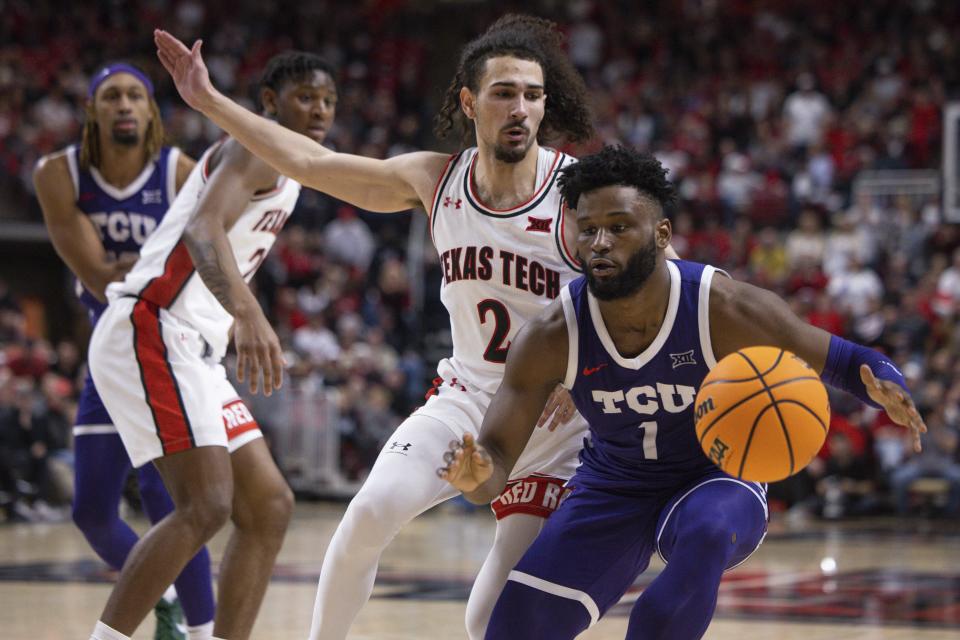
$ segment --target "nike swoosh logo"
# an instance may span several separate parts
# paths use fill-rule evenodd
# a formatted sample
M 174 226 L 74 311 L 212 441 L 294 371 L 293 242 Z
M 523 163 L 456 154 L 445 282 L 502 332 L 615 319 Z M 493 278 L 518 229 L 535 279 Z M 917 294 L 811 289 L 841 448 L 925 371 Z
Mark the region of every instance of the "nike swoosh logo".
M 590 376 L 608 365 L 605 363 L 594 367 L 584 367 L 582 372 L 584 376 Z

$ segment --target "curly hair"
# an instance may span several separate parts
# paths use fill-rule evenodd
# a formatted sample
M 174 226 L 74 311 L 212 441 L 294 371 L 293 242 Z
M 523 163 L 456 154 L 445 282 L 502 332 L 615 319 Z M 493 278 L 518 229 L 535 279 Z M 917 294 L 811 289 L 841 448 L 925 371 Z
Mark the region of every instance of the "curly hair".
M 456 73 L 445 93 L 442 105 L 434 121 L 434 134 L 443 140 L 453 128 L 459 128 L 466 143 L 474 133 L 474 128 L 460 109 L 460 91 L 464 86 L 476 93 L 479 89 L 479 81 L 488 59 L 500 56 L 509 56 L 537 62 L 543 71 L 546 97 L 545 112 L 537 137 L 539 142 L 561 137 L 571 142 L 584 142 L 593 135 L 585 83 L 562 49 L 563 36 L 558 30 L 556 24 L 548 20 L 527 15 L 509 14 L 502 17 L 489 27 L 485 33 L 471 41 L 463 48 Z
M 584 193 L 612 185 L 621 185 L 635 188 L 639 192 L 658 202 L 665 211 L 675 202 L 677 195 L 675 187 L 666 177 L 667 171 L 655 157 L 646 153 L 641 153 L 622 146 L 604 146 L 599 152 L 581 157 L 579 161 L 561 170 L 558 182 L 561 195 L 570 208 L 576 209 L 580 196 Z
M 259 110 L 263 108 L 260 93 L 262 88 L 269 88 L 278 93 L 285 83 L 302 80 L 315 71 L 321 71 L 328 75 L 336 83 L 336 71 L 333 65 L 320 56 L 307 52 L 293 50 L 280 53 L 269 59 L 263 71 L 259 82 L 254 88 L 254 99 Z

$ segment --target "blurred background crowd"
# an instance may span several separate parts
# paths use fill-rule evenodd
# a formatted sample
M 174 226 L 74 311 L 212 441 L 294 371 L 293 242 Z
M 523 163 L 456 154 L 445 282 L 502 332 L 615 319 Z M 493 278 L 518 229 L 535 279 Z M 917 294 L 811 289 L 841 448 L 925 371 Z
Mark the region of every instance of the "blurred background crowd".
M 0 0 L 0 229 L 41 224 L 30 175 L 38 157 L 77 140 L 89 74 L 106 60 L 130 59 L 151 71 L 170 140 L 196 158 L 221 132 L 180 101 L 153 55 L 152 28 L 160 25 L 187 41 L 204 36 L 204 52 L 216 86 L 252 106 L 251 95 L 264 61 L 291 46 L 322 53 L 340 69 L 337 121 L 326 143 L 341 151 L 382 158 L 420 148 L 455 150 L 458 140 L 435 141 L 430 123 L 452 73 L 459 46 L 510 9 L 556 19 L 565 33 L 570 57 L 588 82 L 598 135 L 589 145 L 565 150 L 580 154 L 617 141 L 655 154 L 668 168 L 682 198 L 672 217 L 676 252 L 784 294 L 799 315 L 824 329 L 882 350 L 901 366 L 929 428 L 922 454 L 913 454 L 905 431 L 849 396 L 835 395 L 830 436 L 817 461 L 770 493 L 777 508 L 829 518 L 898 512 L 957 513 L 960 497 L 960 228 L 941 212 L 939 184 L 945 106 L 960 90 L 960 4 L 930 0 L 600 2 L 446 2 L 378 0 L 357 3 L 153 0 L 92 3 Z M 419 212 L 395 215 L 370 214 L 307 190 L 254 284 L 287 351 L 292 383 L 275 399 L 251 401 L 285 469 L 308 493 L 361 480 L 394 427 L 423 400 L 437 360 L 450 352 L 448 319 L 439 299 L 440 271 Z M 0 496 L 7 518 L 43 519 L 69 499 L 71 414 L 82 378 L 86 332 L 82 313 L 69 320 L 39 306 L 28 279 L 10 276 L 0 284 Z M 72 295 L 65 270 L 61 296 Z M 303 434 L 304 423 L 326 435 Z M 933 188 L 914 188 L 907 176 Z

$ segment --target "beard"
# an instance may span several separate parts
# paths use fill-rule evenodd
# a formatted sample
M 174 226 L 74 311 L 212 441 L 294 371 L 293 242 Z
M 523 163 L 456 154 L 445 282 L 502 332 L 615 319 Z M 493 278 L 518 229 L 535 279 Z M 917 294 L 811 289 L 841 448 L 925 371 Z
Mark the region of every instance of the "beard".
M 495 157 L 498 161 L 512 164 L 521 162 L 525 157 L 531 145 L 528 145 L 523 148 L 511 148 L 497 144 L 494 149 Z
M 503 162 L 512 164 L 521 162 L 526 156 L 534 141 L 534 137 L 528 133 L 528 138 L 527 143 L 523 148 L 505 146 L 498 143 L 494 147 L 494 152 L 496 160 Z
M 589 291 L 599 300 L 607 301 L 624 298 L 637 292 L 646 282 L 655 269 L 657 254 L 656 242 L 653 238 L 648 246 L 641 248 L 631 256 L 623 270 L 615 276 L 604 280 L 595 279 L 588 263 L 585 270 Z
M 140 137 L 138 131 L 119 131 L 115 129 L 111 131 L 112 136 L 111 136 L 114 143 L 126 146 L 136 146 L 140 141 Z

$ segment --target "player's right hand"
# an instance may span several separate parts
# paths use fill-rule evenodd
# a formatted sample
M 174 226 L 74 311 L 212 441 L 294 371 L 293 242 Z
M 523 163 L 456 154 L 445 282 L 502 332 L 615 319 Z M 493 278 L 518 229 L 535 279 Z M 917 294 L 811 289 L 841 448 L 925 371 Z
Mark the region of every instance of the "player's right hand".
M 185 102 L 194 109 L 203 112 L 205 107 L 215 94 L 215 90 L 210 80 L 209 74 L 201 55 L 202 40 L 197 40 L 191 49 L 186 48 L 185 44 L 164 30 L 154 29 L 154 36 L 158 57 L 165 68 L 172 77 L 178 91 Z
M 241 382 L 248 381 L 250 392 L 255 394 L 259 391 L 261 374 L 263 379 L 262 389 L 265 396 L 270 396 L 274 390 L 278 390 L 282 385 L 284 361 L 282 351 L 276 334 L 258 306 L 249 313 L 239 313 L 234 316 L 234 342 L 237 352 L 237 379 Z
M 493 472 L 493 461 L 485 449 L 477 443 L 471 434 L 465 434 L 462 440 L 452 442 L 450 447 L 444 455 L 445 467 L 438 469 L 438 475 L 464 494 L 472 492 L 490 478 Z

